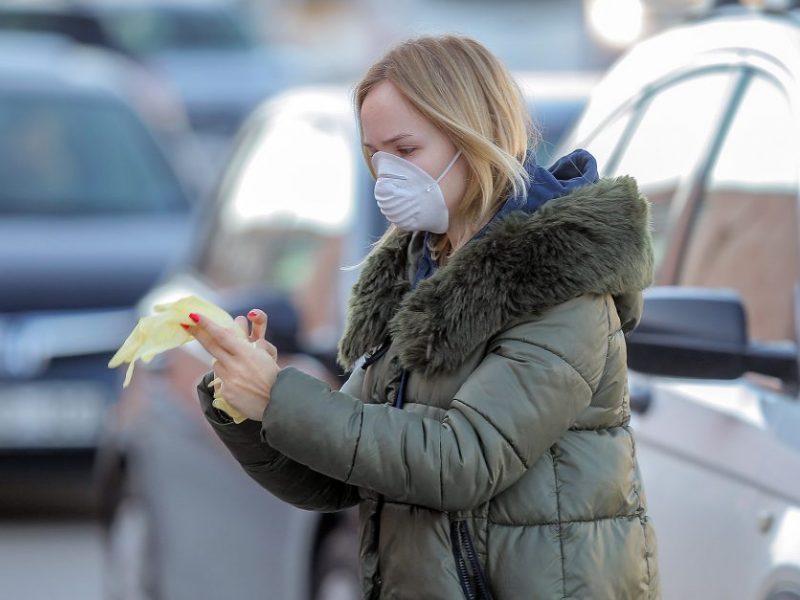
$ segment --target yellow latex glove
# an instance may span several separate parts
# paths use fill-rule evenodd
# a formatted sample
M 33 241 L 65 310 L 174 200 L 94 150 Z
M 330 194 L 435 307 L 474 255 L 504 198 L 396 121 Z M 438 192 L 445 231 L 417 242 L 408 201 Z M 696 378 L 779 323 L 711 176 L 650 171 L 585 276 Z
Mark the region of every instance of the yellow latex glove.
M 125 362 L 129 364 L 123 384 L 123 388 L 128 386 L 132 377 L 136 360 L 140 359 L 145 363 L 149 363 L 158 354 L 180 346 L 195 339 L 179 325 L 185 322 L 191 312 L 199 313 L 221 326 L 232 329 L 239 337 L 247 340 L 247 336 L 226 311 L 210 302 L 199 297 L 192 295 L 180 299 L 174 302 L 157 305 L 153 308 L 156 314 L 141 318 L 131 333 L 108 363 L 108 368 L 115 368 Z M 221 395 L 215 393 L 212 405 L 228 414 L 238 425 L 247 418 L 226 402 Z M 217 379 L 208 384 L 211 388 Z

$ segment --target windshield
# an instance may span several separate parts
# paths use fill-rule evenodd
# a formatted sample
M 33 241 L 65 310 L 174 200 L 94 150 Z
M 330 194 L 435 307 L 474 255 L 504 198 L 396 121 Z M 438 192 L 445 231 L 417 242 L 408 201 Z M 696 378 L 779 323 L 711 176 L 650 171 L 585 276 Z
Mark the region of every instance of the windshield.
M 104 20 L 104 24 L 112 35 L 123 48 L 134 54 L 150 54 L 172 50 L 243 50 L 254 46 L 254 41 L 244 26 L 236 17 L 236 13 L 224 10 L 211 8 L 180 9 L 174 8 L 155 7 L 151 8 L 129 9 L 111 12 Z
M 98 98 L 3 92 L 0 98 L 0 214 L 31 213 L 120 213 L 157 212 L 183 208 L 186 202 L 181 189 L 155 143 L 133 114 L 118 103 Z

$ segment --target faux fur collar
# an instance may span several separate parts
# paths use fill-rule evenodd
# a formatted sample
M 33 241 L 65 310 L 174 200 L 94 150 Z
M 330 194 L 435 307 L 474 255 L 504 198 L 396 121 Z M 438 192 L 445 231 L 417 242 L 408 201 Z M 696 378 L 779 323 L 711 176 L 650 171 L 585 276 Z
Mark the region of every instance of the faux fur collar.
M 378 346 L 390 335 L 402 366 L 429 375 L 455 371 L 476 346 L 520 316 L 537 314 L 585 293 L 623 295 L 641 291 L 652 283 L 653 273 L 649 202 L 640 194 L 633 177 L 606 178 L 550 201 L 532 214 L 515 211 L 496 223 L 483 237 L 465 244 L 445 265 L 411 291 L 408 270 L 410 232 L 397 231 L 385 244 L 372 250 L 352 291 L 344 334 L 339 343 L 338 363 L 350 371 L 359 357 Z

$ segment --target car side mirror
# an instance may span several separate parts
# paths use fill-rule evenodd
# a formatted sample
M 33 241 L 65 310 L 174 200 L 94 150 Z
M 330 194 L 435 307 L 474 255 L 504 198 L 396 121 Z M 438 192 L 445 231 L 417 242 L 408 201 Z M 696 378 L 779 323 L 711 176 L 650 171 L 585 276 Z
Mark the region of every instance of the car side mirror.
M 736 292 L 727 290 L 679 287 L 654 287 L 645 291 L 643 315 L 639 325 L 628 337 L 628 365 L 632 370 L 653 375 L 710 379 L 736 379 L 748 371 L 782 379 L 786 384 L 796 384 L 798 380 L 798 366 L 797 347 L 794 343 L 757 343 L 748 341 L 746 312 L 742 300 Z

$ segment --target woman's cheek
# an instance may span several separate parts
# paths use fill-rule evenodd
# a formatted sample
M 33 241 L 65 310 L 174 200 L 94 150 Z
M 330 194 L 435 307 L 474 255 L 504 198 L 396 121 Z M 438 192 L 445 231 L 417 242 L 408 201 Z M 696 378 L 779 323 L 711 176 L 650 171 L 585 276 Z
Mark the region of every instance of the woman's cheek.
M 460 160 L 440 183 L 445 200 L 445 204 L 451 212 L 461 203 L 466 191 L 466 170 L 462 165 Z

